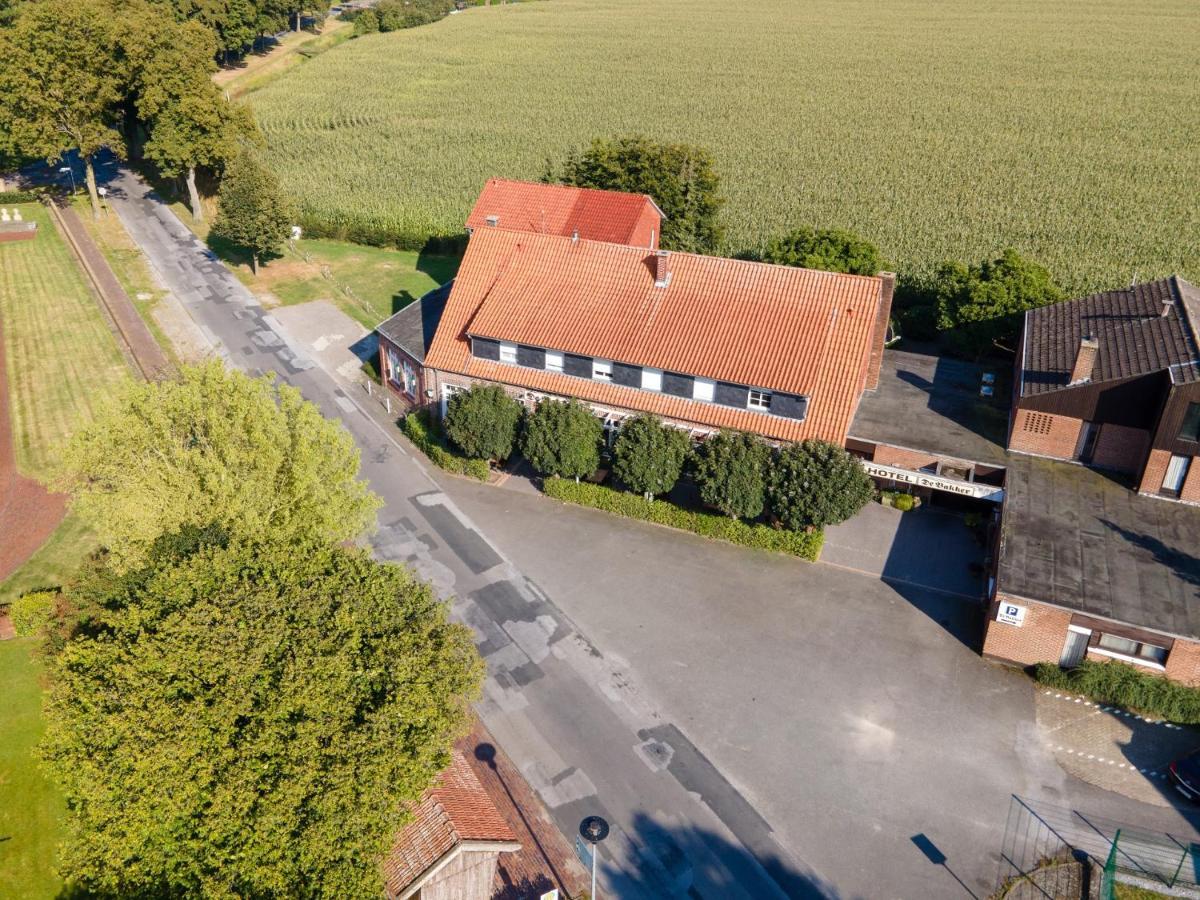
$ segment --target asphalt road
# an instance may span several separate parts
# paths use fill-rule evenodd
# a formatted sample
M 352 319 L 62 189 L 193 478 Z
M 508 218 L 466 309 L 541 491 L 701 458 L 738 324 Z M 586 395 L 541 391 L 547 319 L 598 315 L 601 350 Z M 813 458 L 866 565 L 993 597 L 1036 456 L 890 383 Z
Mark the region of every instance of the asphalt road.
M 977 611 L 961 599 L 848 571 L 749 551 L 558 504 L 536 495 L 431 474 L 394 437 L 370 404 L 320 370 L 246 290 L 135 177 L 120 172 L 110 180 L 111 204 L 166 283 L 230 363 L 249 370 L 274 370 L 352 432 L 363 451 L 363 474 L 386 503 L 373 542 L 379 557 L 409 563 L 451 600 L 456 615 L 473 626 L 490 670 L 479 714 L 571 836 L 582 816 L 598 811 L 614 825 L 602 857 L 602 882 L 611 895 L 623 897 L 983 897 L 994 888 L 1011 796 L 1016 794 L 1143 825 L 1193 833 L 1185 815 L 1128 801 L 1064 774 L 1036 729 L 1028 680 L 983 662 L 970 645 L 978 633 Z M 930 861 L 930 846 L 946 857 L 944 866 Z

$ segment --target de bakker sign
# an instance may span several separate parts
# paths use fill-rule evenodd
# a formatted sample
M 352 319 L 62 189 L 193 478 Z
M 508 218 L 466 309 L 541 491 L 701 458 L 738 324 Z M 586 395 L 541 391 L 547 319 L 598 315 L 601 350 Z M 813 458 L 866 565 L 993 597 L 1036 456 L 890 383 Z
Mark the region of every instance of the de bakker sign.
M 888 479 L 899 483 L 945 491 L 961 495 L 998 502 L 1004 498 L 1004 490 L 996 486 L 963 481 L 921 472 L 912 471 L 896 467 L 878 464 L 868 461 L 862 461 L 865 471 L 873 477 Z

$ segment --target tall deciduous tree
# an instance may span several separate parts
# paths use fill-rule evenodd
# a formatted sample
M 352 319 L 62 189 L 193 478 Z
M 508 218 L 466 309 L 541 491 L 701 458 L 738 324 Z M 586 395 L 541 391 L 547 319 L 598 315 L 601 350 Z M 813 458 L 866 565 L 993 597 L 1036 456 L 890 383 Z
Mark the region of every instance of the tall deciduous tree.
M 710 153 L 705 149 L 684 144 L 662 144 L 637 135 L 612 139 L 596 139 L 584 151 L 571 151 L 560 173 L 548 168 L 547 179 L 578 186 L 650 195 L 665 214 L 660 243 L 666 249 L 712 254 L 719 249 L 724 233 L 717 217 L 723 200 L 719 195 L 719 179 Z
M 130 385 L 118 402 L 73 436 L 64 454 L 63 487 L 73 493 L 72 506 L 90 523 L 119 565 L 138 565 L 158 536 L 192 526 L 219 525 L 236 538 L 268 534 L 338 541 L 354 540 L 373 524 L 379 501 L 358 478 L 359 451 L 341 424 L 327 420 L 291 386 L 275 384 L 270 376 L 254 379 L 212 361 L 200 367 L 185 367 L 176 380 Z
M 770 449 L 755 436 L 744 432 L 723 430 L 700 444 L 695 455 L 695 470 L 702 500 L 732 517 L 754 518 L 763 511 L 765 491 L 765 468 Z
M 678 481 L 691 447 L 690 437 L 684 432 L 667 426 L 654 415 L 644 414 L 632 418 L 624 422 L 612 449 L 615 459 L 613 471 L 617 478 L 628 487 L 643 494 L 650 500 L 654 495 L 668 493 Z
M 545 475 L 579 478 L 591 475 L 599 467 L 600 457 L 599 448 L 603 433 L 602 423 L 589 408 L 574 400 L 567 401 L 543 400 L 532 413 L 527 416 L 521 443 L 522 453 L 538 473 Z
M 878 250 L 873 244 L 848 231 L 833 229 L 815 229 L 803 226 L 769 243 L 762 255 L 763 262 L 860 275 L 874 275 L 883 269 L 883 262 Z
M 68 837 L 62 872 L 75 887 L 121 897 L 382 897 L 381 861 L 409 809 L 448 761 L 453 740 L 465 730 L 483 673 L 468 629 L 448 622 L 445 604 L 401 567 L 373 562 L 364 551 L 327 544 L 268 541 L 225 544 L 216 528 L 162 539 L 140 570 L 118 574 L 101 565 L 87 573 L 69 594 L 79 622 L 52 653 L 44 755 L 68 797 Z
M 522 412 L 522 406 L 498 385 L 475 385 L 469 390 L 455 394 L 449 400 L 444 425 L 447 436 L 469 457 L 488 460 L 504 460 L 510 456 L 515 445 Z
M 150 138 L 145 147 L 145 154 L 168 177 L 185 176 L 193 218 L 203 220 L 204 213 L 196 183 L 197 167 L 221 168 L 238 153 L 243 142 L 253 141 L 259 136 L 252 117 L 246 108 L 229 103 L 211 80 L 215 65 L 216 39 L 208 29 L 195 21 L 158 30 L 164 38 L 138 69 L 137 113 L 150 126 Z
M 13 25 L 0 31 L 0 129 L 16 152 L 56 162 L 73 149 L 79 153 L 84 163 L 85 179 L 94 215 L 99 215 L 99 199 L 93 163 L 93 155 L 106 148 L 122 156 L 125 144 L 116 128 L 118 106 L 124 95 L 126 75 L 118 46 L 117 15 L 105 0 L 41 0 L 20 5 Z
M 1062 300 L 1064 294 L 1044 267 L 1021 257 L 1015 250 L 1007 249 L 996 260 L 985 260 L 973 266 L 947 262 L 938 272 L 932 288 L 938 312 L 938 327 L 945 335 L 951 347 L 964 355 L 978 357 L 998 345 L 1014 343 L 1022 312 Z
M 870 500 L 874 492 L 873 483 L 860 463 L 842 448 L 826 441 L 811 439 L 781 448 L 769 468 L 768 485 L 768 498 L 771 511 L 786 528 L 797 530 L 836 524 L 853 516 Z
M 258 161 L 248 149 L 244 148 L 227 164 L 219 191 L 219 209 L 213 228 L 214 234 L 250 251 L 253 272 L 257 273 L 260 259 L 269 254 L 277 254 L 290 233 L 291 210 L 275 175 Z

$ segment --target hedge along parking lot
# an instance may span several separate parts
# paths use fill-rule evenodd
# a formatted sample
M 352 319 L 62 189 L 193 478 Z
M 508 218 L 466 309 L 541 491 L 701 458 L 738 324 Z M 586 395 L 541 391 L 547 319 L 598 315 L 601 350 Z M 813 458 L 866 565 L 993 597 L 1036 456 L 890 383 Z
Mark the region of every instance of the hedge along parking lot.
M 542 486 L 546 495 L 555 499 L 601 510 L 628 518 L 654 523 L 753 548 L 785 553 L 812 561 L 819 559 L 824 534 L 818 530 L 807 533 L 772 528 L 766 525 L 749 523 L 723 515 L 684 509 L 664 500 L 647 500 L 640 496 L 601 485 L 548 477 Z
M 1200 56 L 1194 53 L 1192 0 L 1081 0 L 1072 4 L 994 3 L 989 0 L 765 0 L 752 4 L 712 0 L 554 0 L 474 9 L 428 26 L 353 40 L 295 69 L 249 98 L 268 141 L 268 159 L 298 202 L 306 226 L 317 221 L 350 239 L 421 242 L 426 235 L 460 235 L 466 214 L 488 176 L 539 179 L 547 163 L 594 138 L 639 132 L 655 140 L 698 144 L 712 151 L 727 199 L 728 250 L 751 249 L 797 225 L 847 228 L 873 241 L 899 272 L 928 272 L 945 258 L 978 261 L 1008 246 L 1045 264 L 1068 291 L 1125 285 L 1135 269 L 1143 279 L 1174 273 L 1200 278 L 1200 258 L 1190 237 L 1200 230 L 1200 168 L 1189 164 L 1200 123 Z

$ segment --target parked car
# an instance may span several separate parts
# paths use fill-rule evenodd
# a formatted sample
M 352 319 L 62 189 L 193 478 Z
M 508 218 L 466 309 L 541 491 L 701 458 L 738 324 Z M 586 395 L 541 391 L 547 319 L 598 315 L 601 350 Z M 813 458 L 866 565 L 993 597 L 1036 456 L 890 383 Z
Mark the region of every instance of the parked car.
M 1170 763 L 1168 767 L 1169 779 L 1178 791 L 1186 798 L 1192 801 L 1200 801 L 1200 750 Z

